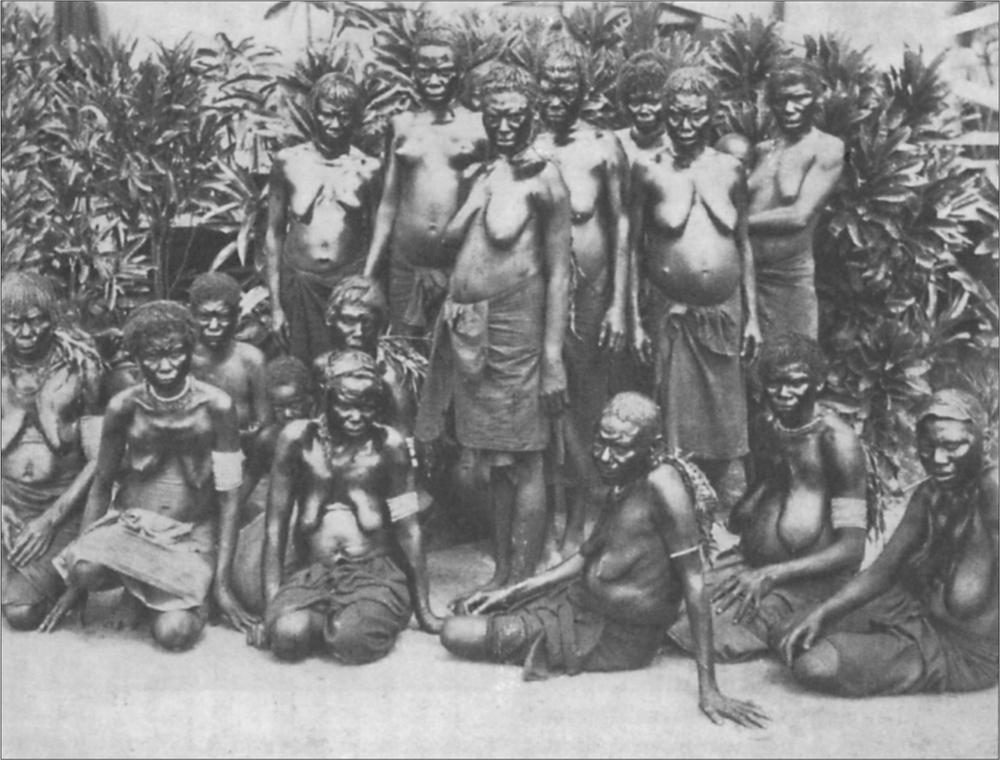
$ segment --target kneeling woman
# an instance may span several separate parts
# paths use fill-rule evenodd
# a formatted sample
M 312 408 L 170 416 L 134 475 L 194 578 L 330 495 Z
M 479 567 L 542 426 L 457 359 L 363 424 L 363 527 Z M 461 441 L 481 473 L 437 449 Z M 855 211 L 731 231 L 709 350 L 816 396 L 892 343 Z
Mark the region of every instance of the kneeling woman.
M 87 592 L 123 585 L 134 600 L 153 612 L 152 635 L 166 649 L 183 650 L 194 644 L 204 625 L 208 595 L 212 587 L 221 612 L 237 629 L 244 630 L 254 622 L 235 600 L 230 590 L 230 573 L 237 522 L 238 490 L 241 480 L 241 461 L 236 414 L 230 395 L 189 375 L 198 328 L 186 306 L 157 300 L 134 311 L 124 329 L 125 347 L 138 363 L 144 382 L 113 396 L 105 413 L 95 478 L 84 513 L 81 535 L 58 559 L 69 587 L 43 624 L 43 630 L 53 629 L 66 612 L 84 599 Z M 108 512 L 114 482 L 118 484 L 113 511 Z

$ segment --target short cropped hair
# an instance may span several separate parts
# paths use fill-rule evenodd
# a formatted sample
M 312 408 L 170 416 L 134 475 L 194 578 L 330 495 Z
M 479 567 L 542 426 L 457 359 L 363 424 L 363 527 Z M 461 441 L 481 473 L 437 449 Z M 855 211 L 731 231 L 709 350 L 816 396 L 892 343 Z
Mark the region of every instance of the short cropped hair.
M 165 300 L 158 300 L 143 304 L 132 311 L 123 328 L 122 342 L 125 349 L 132 357 L 137 357 L 142 348 L 151 340 L 172 333 L 180 334 L 188 347 L 194 347 L 199 334 L 199 326 L 188 308 L 177 302 Z
M 768 76 L 765 85 L 765 95 L 767 103 L 772 103 L 781 87 L 791 84 L 805 84 L 815 97 L 822 93 L 824 86 L 819 71 L 813 63 L 805 59 L 797 57 L 788 57 L 778 61 Z
M 320 77 L 314 84 L 310 92 L 309 102 L 314 112 L 318 110 L 320 102 L 333 102 L 347 105 L 355 122 L 360 122 L 363 115 L 364 104 L 362 91 L 358 84 L 349 76 L 340 72 L 330 72 Z
M 799 333 L 791 332 L 778 335 L 764 342 L 760 357 L 760 376 L 765 379 L 778 368 L 796 363 L 804 364 L 808 369 L 810 380 L 818 386 L 825 382 L 828 366 L 826 358 L 817 342 L 811 338 Z
M 49 277 L 34 271 L 25 270 L 11 272 L 4 275 L 0 281 L 0 314 L 6 318 L 16 313 L 38 307 L 55 321 L 60 315 L 59 300 L 55 284 Z
M 193 282 L 189 294 L 189 304 L 192 309 L 207 301 L 220 300 L 232 309 L 238 309 L 241 301 L 242 291 L 238 282 L 230 275 L 220 272 L 209 272 L 200 274 Z
M 586 90 L 587 84 L 587 73 L 580 49 L 570 41 L 560 39 L 545 47 L 542 54 L 537 73 L 539 80 L 549 68 L 559 68 L 564 67 L 572 69 L 581 87 Z
M 650 92 L 662 97 L 669 71 L 666 59 L 656 51 L 642 51 L 628 59 L 621 69 L 618 78 L 616 92 L 620 104 L 624 106 L 631 95 L 638 92 Z
M 462 47 L 459 43 L 459 36 L 456 30 L 446 24 L 440 23 L 433 23 L 419 29 L 414 36 L 411 47 L 412 54 L 415 57 L 421 47 L 447 47 L 452 53 L 456 66 L 461 71 L 464 67 L 464 59 Z
M 663 97 L 665 103 L 680 95 L 687 94 L 706 97 L 710 108 L 716 105 L 718 98 L 718 89 L 717 82 L 706 68 L 698 66 L 686 66 L 674 70 L 667 76 L 664 87 Z
M 265 386 L 268 391 L 284 385 L 293 385 L 311 392 L 313 383 L 311 374 L 305 364 L 298 358 L 291 356 L 281 356 L 269 362 L 265 368 Z
M 326 324 L 332 324 L 341 310 L 346 305 L 359 305 L 364 307 L 374 314 L 378 322 L 378 333 L 382 332 L 388 321 L 388 305 L 380 287 L 372 278 L 362 275 L 353 275 L 344 278 L 334 286 L 328 299 L 325 314 Z
M 611 416 L 637 425 L 641 436 L 647 443 L 654 440 L 660 435 L 661 413 L 659 405 L 649 397 L 643 394 L 629 391 L 617 394 L 609 400 L 602 413 L 602 417 Z
M 526 97 L 530 107 L 533 111 L 537 105 L 539 94 L 538 83 L 531 73 L 522 67 L 500 63 L 489 69 L 485 74 L 481 82 L 479 90 L 481 101 L 485 104 L 490 98 L 509 93 L 516 93 Z

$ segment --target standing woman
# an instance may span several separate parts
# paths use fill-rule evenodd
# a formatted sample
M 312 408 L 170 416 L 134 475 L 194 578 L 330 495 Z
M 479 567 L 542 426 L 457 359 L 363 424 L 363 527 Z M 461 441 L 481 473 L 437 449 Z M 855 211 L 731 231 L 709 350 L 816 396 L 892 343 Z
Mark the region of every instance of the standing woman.
M 209 591 L 213 591 L 220 610 L 233 626 L 243 631 L 255 622 L 236 601 L 230 589 L 230 572 L 237 528 L 238 494 L 243 475 L 236 410 L 229 394 L 189 375 L 199 327 L 186 307 L 171 301 L 154 301 L 135 309 L 124 329 L 124 344 L 139 366 L 144 381 L 113 396 L 104 417 L 95 475 L 82 521 L 81 536 L 57 558 L 66 575 L 68 588 L 42 625 L 42 630 L 52 630 L 67 611 L 84 599 L 87 592 L 123 585 L 128 593 L 124 601 L 135 609 L 135 600 L 151 612 L 153 640 L 168 650 L 185 650 L 195 643 L 206 621 Z M 114 512 L 108 512 L 115 483 Z
M 801 59 L 788 59 L 777 66 L 767 80 L 766 97 L 778 128 L 778 136 L 755 146 L 756 162 L 748 182 L 750 197 L 748 224 L 754 255 L 761 326 L 764 341 L 786 332 L 799 332 L 815 340 L 818 333 L 818 305 L 814 282 L 813 238 L 821 210 L 835 188 L 843 170 L 844 144 L 840 139 L 815 128 L 813 124 L 823 84 L 811 64 Z
M 424 336 L 432 326 L 446 289 L 453 258 L 442 249 L 440 235 L 455 212 L 462 197 L 464 171 L 485 157 L 485 136 L 479 116 L 455 102 L 461 86 L 461 63 L 453 32 L 444 27 L 427 27 L 417 34 L 414 44 L 414 79 L 423 104 L 423 109 L 398 115 L 392 120 L 388 141 L 384 185 L 364 274 L 374 278 L 389 255 L 388 289 L 391 331 L 412 336 Z

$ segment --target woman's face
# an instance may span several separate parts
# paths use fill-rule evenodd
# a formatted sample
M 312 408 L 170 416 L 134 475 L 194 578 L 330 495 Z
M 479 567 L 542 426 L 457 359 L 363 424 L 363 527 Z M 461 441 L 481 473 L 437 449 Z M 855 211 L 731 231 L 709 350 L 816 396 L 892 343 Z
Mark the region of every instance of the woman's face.
M 163 335 L 149 339 L 139 352 L 136 358 L 143 378 L 158 395 L 169 398 L 182 391 L 190 370 L 193 349 L 186 336 L 178 332 L 170 332 Z

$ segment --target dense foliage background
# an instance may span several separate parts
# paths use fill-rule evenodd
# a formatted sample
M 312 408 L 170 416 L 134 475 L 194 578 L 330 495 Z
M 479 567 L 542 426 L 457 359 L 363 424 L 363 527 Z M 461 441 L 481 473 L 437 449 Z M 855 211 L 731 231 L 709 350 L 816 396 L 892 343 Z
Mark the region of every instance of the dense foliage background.
M 423 12 L 390 4 L 379 10 L 357 3 L 309 2 L 318 24 L 329 24 L 323 47 L 311 49 L 290 68 L 276 64 L 276 51 L 219 34 L 212 48 L 161 45 L 149 58 L 137 59 L 134 43 L 117 39 L 55 42 L 49 22 L 9 3 L 2 5 L 2 117 L 0 137 L 3 268 L 37 265 L 59 276 L 84 322 L 117 321 L 137 299 L 181 295 L 194 270 L 223 266 L 239 275 L 248 287 L 247 310 L 266 308 L 258 272 L 269 152 L 309 135 L 314 126 L 303 96 L 318 77 L 330 70 L 347 71 L 363 83 L 368 108 L 358 147 L 378 155 L 389 116 L 417 102 L 410 71 L 413 35 L 430 20 Z M 984 171 L 946 141 L 979 115 L 950 108 L 939 59 L 929 60 L 914 50 L 886 72 L 875 69 L 865 53 L 841 39 L 785 40 L 777 23 L 738 17 L 721 32 L 658 37 L 655 3 L 632 3 L 626 8 L 604 4 L 580 8 L 556 23 L 514 12 L 472 10 L 448 16 L 459 35 L 468 76 L 463 101 L 474 105 L 476 79 L 490 62 L 501 59 L 534 68 L 550 35 L 569 35 L 578 42 L 586 63 L 590 89 L 585 118 L 605 128 L 625 125 L 615 97 L 615 77 L 623 60 L 637 52 L 657 47 L 671 62 L 708 64 L 719 79 L 722 101 L 716 133 L 738 132 L 757 142 L 771 129 L 761 87 L 777 59 L 794 50 L 816 61 L 827 85 L 819 126 L 844 140 L 848 150 L 844 177 L 823 215 L 816 247 L 821 309 L 821 341 L 831 358 L 830 399 L 855 420 L 878 459 L 889 488 L 899 488 L 900 467 L 913 467 L 910 409 L 933 387 L 957 383 L 978 393 L 997 422 L 998 235 L 996 171 Z M 279 1 L 265 11 L 269 16 L 284 13 L 291 3 Z M 355 41 L 361 33 L 373 41 L 364 51 Z

